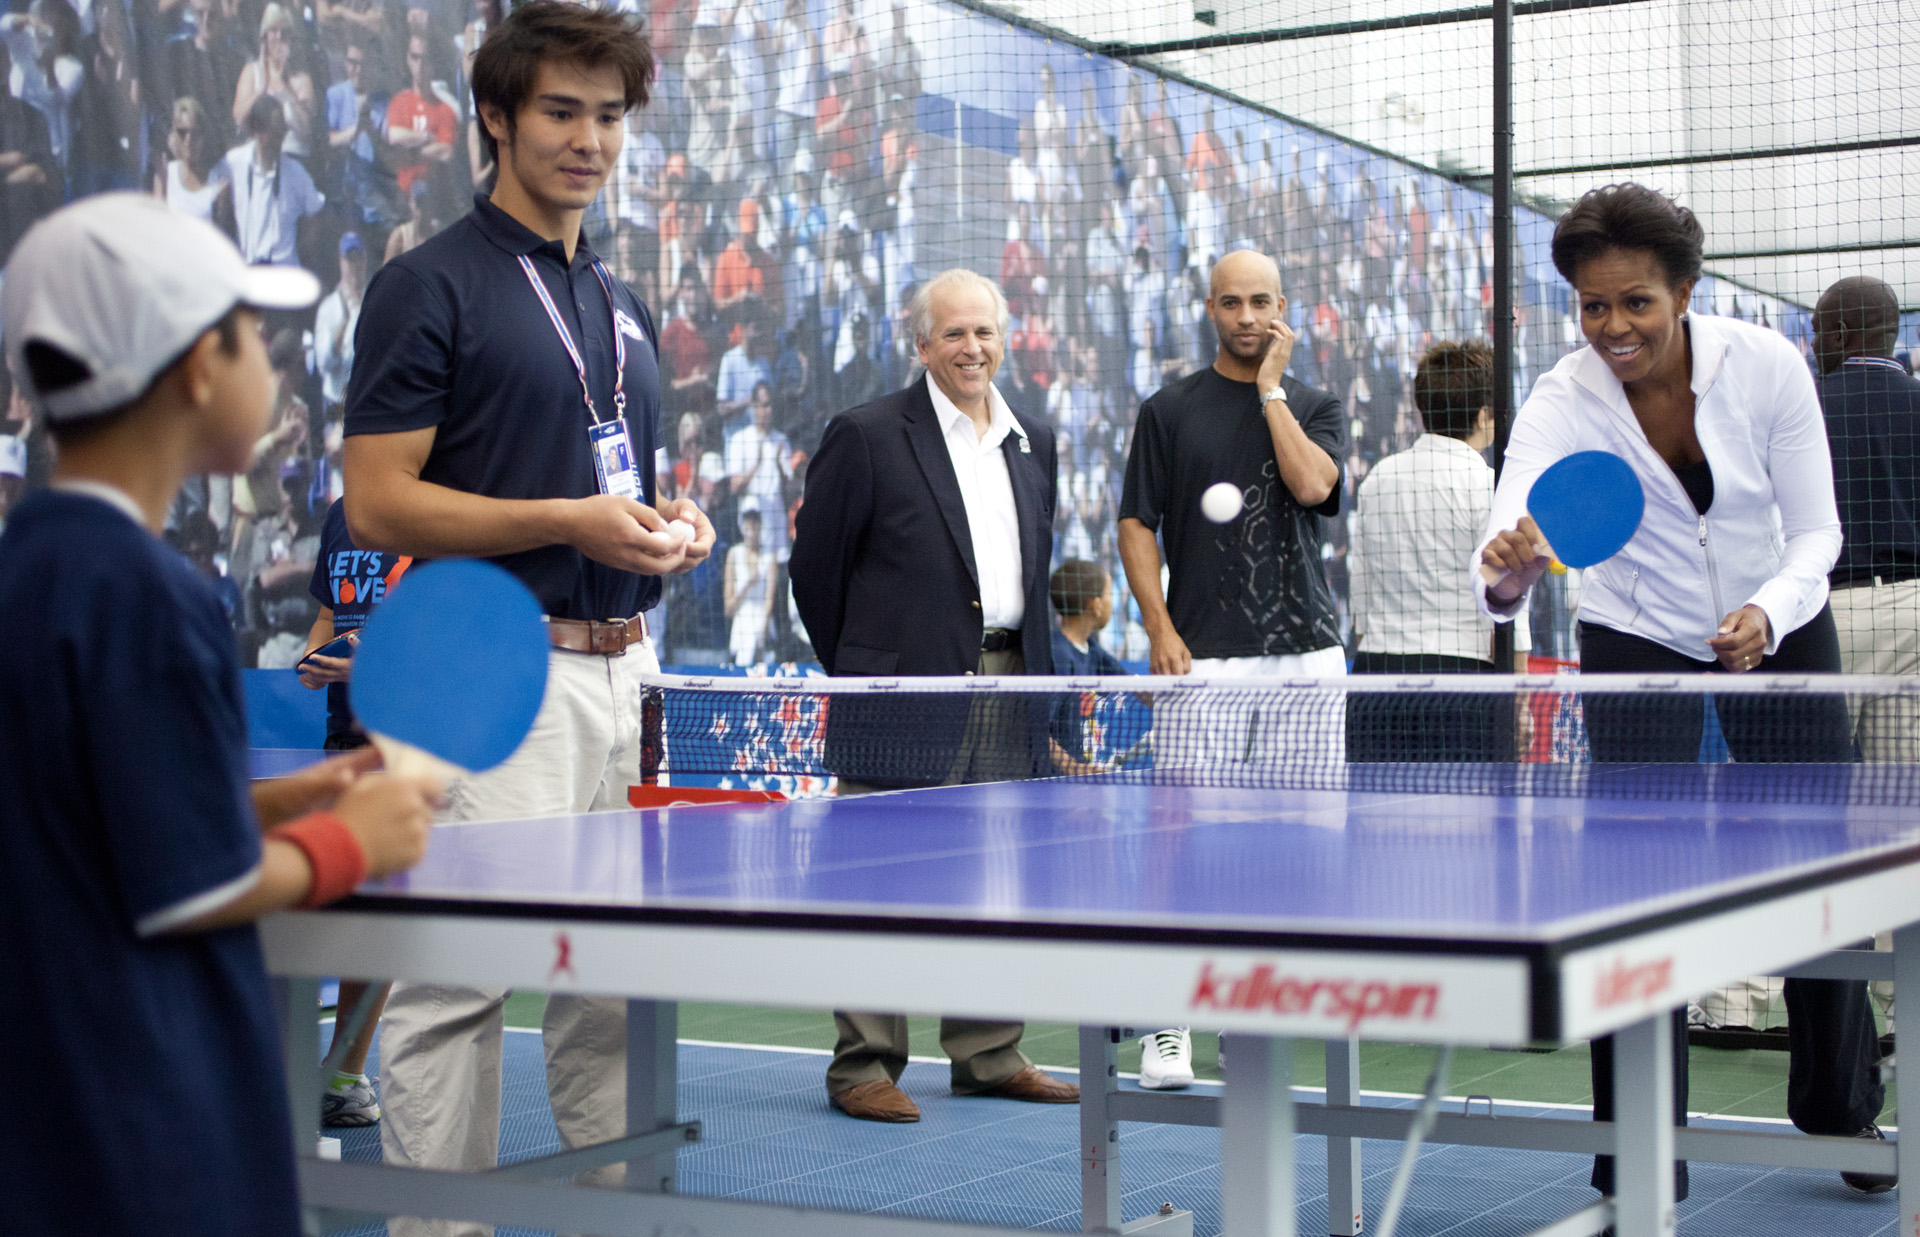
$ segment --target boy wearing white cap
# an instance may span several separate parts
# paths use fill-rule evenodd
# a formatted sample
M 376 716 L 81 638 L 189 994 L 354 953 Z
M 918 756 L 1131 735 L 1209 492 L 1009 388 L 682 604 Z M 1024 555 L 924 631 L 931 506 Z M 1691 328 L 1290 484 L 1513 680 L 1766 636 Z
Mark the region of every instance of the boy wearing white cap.
M 19 1064 L 8 1093 L 34 1121 L 33 1137 L 14 1141 L 0 1194 L 0 1229 L 12 1233 L 289 1234 L 299 1231 L 289 1115 L 274 1014 L 253 920 L 271 910 L 320 904 L 351 891 L 364 876 L 403 870 L 419 859 L 439 790 L 432 782 L 368 772 L 368 760 L 348 756 L 249 791 L 245 727 L 233 639 L 213 589 L 156 535 L 185 476 L 242 471 L 270 412 L 273 382 L 255 311 L 310 305 L 319 288 L 299 269 L 250 267 L 214 228 L 142 195 L 110 193 L 68 207 L 33 227 L 13 254 L 0 293 L 0 325 L 14 382 L 45 419 L 60 451 L 51 490 L 27 497 L 0 537 L 0 939 L 8 941 L 9 981 L 0 987 L 0 1055 Z

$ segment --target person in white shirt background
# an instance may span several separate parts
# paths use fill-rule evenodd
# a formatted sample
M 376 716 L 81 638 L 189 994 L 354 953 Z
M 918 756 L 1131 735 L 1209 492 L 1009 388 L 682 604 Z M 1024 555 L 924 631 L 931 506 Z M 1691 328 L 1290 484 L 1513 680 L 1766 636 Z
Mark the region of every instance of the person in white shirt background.
M 1811 373 L 1794 345 L 1771 329 L 1687 310 L 1703 264 L 1704 232 L 1692 211 L 1643 186 L 1622 183 L 1588 192 L 1558 221 L 1550 247 L 1555 266 L 1574 289 L 1578 320 L 1588 343 L 1541 377 L 1515 420 L 1482 549 L 1463 564 L 1490 617 L 1510 620 L 1551 562 L 1551 548 L 1524 509 L 1534 480 L 1554 461 L 1579 450 L 1605 450 L 1623 457 L 1637 473 L 1647 502 L 1641 525 L 1620 553 L 1585 572 L 1578 615 L 1582 673 L 1839 673 L 1843 667 L 1827 582 L 1842 543 L 1828 441 Z M 1804 1132 L 1879 1139 L 1875 1121 L 1884 1103 L 1875 1026 L 1865 982 L 1789 979 L 1789 1115 Z M 1853 757 L 1845 697 L 1719 697 L 1713 703 L 1735 761 L 1848 763 Z M 1696 698 L 1587 695 L 1581 705 L 1595 761 L 1692 763 L 1699 758 L 1704 719 Z M 1595 1120 L 1612 1119 L 1612 1044 L 1606 1037 L 1593 1043 Z M 1688 1090 L 1685 1010 L 1674 1016 L 1676 1125 L 1686 1124 Z M 1896 1184 L 1892 1175 L 1846 1172 L 1842 1180 L 1858 1193 L 1884 1193 Z M 1599 1157 L 1592 1184 L 1611 1194 L 1612 1159 Z M 1686 1164 L 1677 1163 L 1676 1197 L 1686 1197 Z
M 249 263 L 298 264 L 298 224 L 323 209 L 326 200 L 301 162 L 283 148 L 288 132 L 282 105 L 272 95 L 260 95 L 246 116 L 250 141 L 229 151 L 215 170 L 214 177 L 231 181 L 238 246 Z
M 1414 400 L 1425 430 L 1408 449 L 1382 459 L 1357 487 L 1349 557 L 1356 674 L 1493 673 L 1491 618 L 1481 614 L 1456 565 L 1472 555 L 1492 511 L 1494 473 L 1481 454 L 1494 441 L 1492 349 L 1483 341 L 1435 343 L 1420 360 L 1414 383 Z M 1348 758 L 1353 761 L 1511 760 L 1512 699 L 1491 696 L 1359 693 L 1347 700 Z
M 343 232 L 338 245 L 339 271 L 337 286 L 318 304 L 313 332 L 314 365 L 321 381 L 323 429 L 322 437 L 329 502 L 342 494 L 340 455 L 343 441 L 344 400 L 354 358 L 354 339 L 366 278 L 367 258 L 364 244 L 358 232 Z
M 788 545 L 786 486 L 794 474 L 794 451 L 786 434 L 772 428 L 773 403 L 771 386 L 766 380 L 755 381 L 749 403 L 751 422 L 728 437 L 726 463 L 732 494 L 743 495 L 741 512 L 744 516 L 746 498 L 751 498 L 764 517 L 759 547 L 770 553 L 775 560 L 784 562 Z

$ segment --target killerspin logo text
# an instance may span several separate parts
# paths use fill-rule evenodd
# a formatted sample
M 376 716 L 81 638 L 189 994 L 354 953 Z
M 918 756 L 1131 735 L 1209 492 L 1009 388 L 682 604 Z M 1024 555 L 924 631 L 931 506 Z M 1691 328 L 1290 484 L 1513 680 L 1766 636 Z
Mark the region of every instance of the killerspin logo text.
M 1196 1012 L 1270 1012 L 1275 1014 L 1317 1016 L 1343 1023 L 1350 1034 L 1365 1023 L 1377 1021 L 1430 1021 L 1436 1018 L 1441 992 L 1439 983 L 1404 983 L 1346 977 L 1299 977 L 1282 974 L 1274 964 L 1261 963 L 1239 976 L 1217 972 L 1212 961 L 1204 962 L 1189 1005 Z

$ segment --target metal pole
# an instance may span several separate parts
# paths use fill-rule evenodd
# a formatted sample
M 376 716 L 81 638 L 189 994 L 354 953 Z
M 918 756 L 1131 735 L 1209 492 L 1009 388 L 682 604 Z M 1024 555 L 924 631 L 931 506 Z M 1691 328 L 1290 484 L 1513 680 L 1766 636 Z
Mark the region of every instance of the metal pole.
M 1494 356 L 1493 412 L 1496 430 L 1492 461 L 1497 477 L 1500 473 L 1514 409 L 1513 262 L 1514 258 L 1512 36 L 1513 0 L 1492 0 L 1493 59 L 1493 178 L 1492 191 L 1493 301 L 1491 330 Z M 1505 673 L 1513 669 L 1513 624 L 1495 624 L 1494 655 L 1496 672 Z

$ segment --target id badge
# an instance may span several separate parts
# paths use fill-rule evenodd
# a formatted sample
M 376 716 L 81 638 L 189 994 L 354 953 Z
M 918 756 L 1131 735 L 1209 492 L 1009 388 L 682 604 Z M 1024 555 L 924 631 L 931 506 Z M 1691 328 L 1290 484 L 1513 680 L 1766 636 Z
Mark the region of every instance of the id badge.
M 589 426 L 589 435 L 600 492 L 638 500 L 641 492 L 626 424 L 621 418 Z

